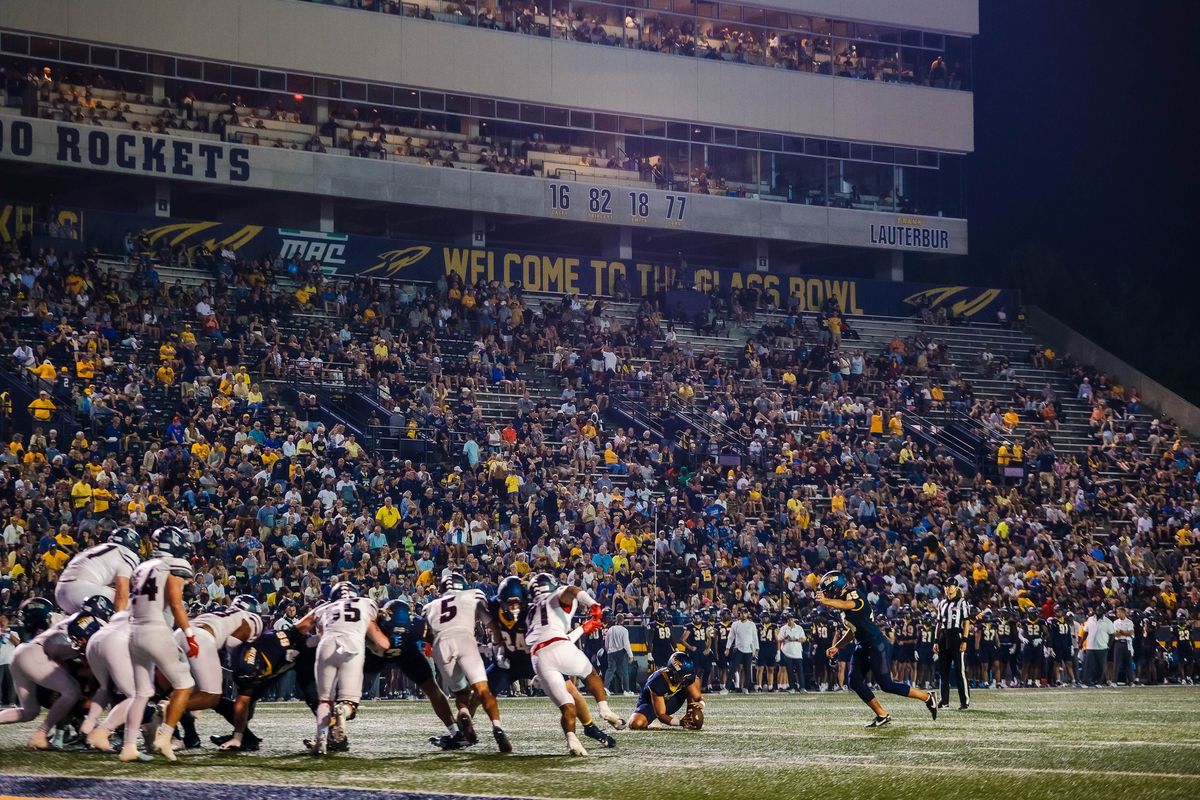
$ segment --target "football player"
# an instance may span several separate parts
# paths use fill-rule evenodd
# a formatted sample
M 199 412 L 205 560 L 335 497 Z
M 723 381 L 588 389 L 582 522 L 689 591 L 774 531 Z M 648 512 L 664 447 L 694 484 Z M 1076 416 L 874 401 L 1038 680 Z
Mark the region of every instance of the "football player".
M 702 687 L 707 686 L 712 660 L 712 651 L 710 645 L 711 634 L 707 611 L 701 610 L 694 615 L 690 624 L 684 627 L 680 645 L 685 653 L 691 656 L 696 669 L 696 673 Z
M 297 688 L 313 714 L 317 709 L 317 696 L 315 672 L 315 648 L 307 645 L 307 632 L 314 624 L 310 617 L 303 630 L 298 624 L 284 629 L 267 630 L 231 654 L 230 663 L 237 698 L 233 701 L 222 698 L 214 709 L 234 727 L 232 735 L 209 737 L 212 742 L 219 745 L 222 751 L 257 751 L 262 740 L 247 727 L 253 717 L 257 701 L 280 682 L 285 675 L 292 674 L 297 678 Z M 331 740 L 329 748 L 337 749 Z M 310 748 L 313 740 L 307 740 Z
M 39 750 L 51 750 L 50 731 L 71 712 L 82 697 L 81 685 L 66 664 L 82 657 L 83 647 L 76 645 L 79 638 L 86 647 L 86 640 L 104 623 L 83 610 L 42 629 L 30 640 L 21 644 L 15 649 L 10 667 L 12 680 L 17 694 L 18 706 L 0 710 L 0 725 L 33 721 L 43 706 L 38 696 L 39 686 L 58 695 L 49 705 L 46 717 L 28 740 L 29 747 Z M 29 619 L 33 617 L 36 609 L 30 609 Z
M 571 677 L 583 678 L 589 691 L 597 699 L 599 715 L 617 730 L 625 728 L 625 721 L 611 711 L 602 679 L 586 656 L 574 643 L 577 637 L 602 627 L 602 609 L 586 591 L 576 586 L 560 586 L 550 573 L 539 573 L 530 580 L 531 597 L 526 616 L 526 639 L 531 648 L 533 666 L 544 690 L 560 710 L 560 721 L 571 755 L 588 755 L 574 732 L 578 715 L 577 704 L 586 705 L 579 692 L 572 693 L 567 687 Z M 575 610 L 580 606 L 589 608 L 589 619 L 574 631 L 569 631 Z
M 526 638 L 525 610 L 528 593 L 520 578 L 515 576 L 508 576 L 500 583 L 496 597 L 489 601 L 489 617 L 488 628 L 496 651 L 495 660 L 487 668 L 488 683 L 493 696 L 509 690 L 514 682 L 520 682 L 523 690 L 527 690 L 529 681 L 534 678 L 532 660 Z
M 871 610 L 857 592 L 850 590 L 849 582 L 845 575 L 837 571 L 826 573 L 820 580 L 815 598 L 821 605 L 841 612 L 847 629 L 827 651 L 826 656 L 834 659 L 854 639 L 854 644 L 847 683 L 872 710 L 876 716 L 867 728 L 885 727 L 891 723 L 891 718 L 879 702 L 869 684 L 869 676 L 873 676 L 882 691 L 904 697 L 922 700 L 933 719 L 937 719 L 937 703 L 934 694 L 894 680 L 890 672 L 889 643 L 874 621 Z
M 777 640 L 778 625 L 765 611 L 760 614 L 757 624 L 760 645 L 757 660 L 757 664 L 754 668 L 758 674 L 754 684 L 761 691 L 778 691 L 780 684 L 780 675 L 779 652 Z
M 1054 678 L 1054 683 L 1060 686 L 1070 682 L 1078 687 L 1079 683 L 1075 670 L 1075 649 L 1074 624 L 1066 609 L 1060 606 L 1056 610 L 1055 618 L 1049 623 L 1049 632 L 1055 669 Z
M 154 719 L 160 720 L 150 744 L 150 750 L 159 752 L 169 761 L 177 760 L 171 742 L 174 730 L 186 708 L 195 685 L 187 661 L 200 653 L 195 632 L 190 626 L 182 596 L 184 582 L 192 577 L 192 569 L 188 559 L 193 552 L 187 533 L 174 525 L 157 528 L 152 535 L 152 558 L 138 566 L 132 577 L 132 601 L 130 623 L 130 657 L 134 670 L 135 699 L 128 709 L 123 746 L 119 756 L 122 761 L 138 760 L 137 739 L 132 733 L 139 729 L 145 709 L 155 694 L 155 672 L 173 687 L 165 708 L 160 708 Z M 165 611 L 170 611 L 176 626 L 184 631 L 182 651 L 166 621 Z
M 384 651 L 368 648 L 365 667 L 366 678 L 364 684 L 369 686 L 388 664 L 393 664 L 426 695 L 436 715 L 447 728 L 447 735 L 431 738 L 430 742 L 446 749 L 457 749 L 465 745 L 465 740 L 455 721 L 453 713 L 444 693 L 438 687 L 431 667 L 420 646 L 426 635 L 426 625 L 421 617 L 412 614 L 411 606 L 406 600 L 397 599 L 387 602 L 379 613 L 377 621 L 381 630 L 389 640 L 389 647 Z
M 126 724 L 129 707 L 133 704 L 136 694 L 133 667 L 130 658 L 130 611 L 126 609 L 113 615 L 107 624 L 89 638 L 85 652 L 88 665 L 98 686 L 81 729 L 89 746 L 102 752 L 113 752 L 110 741 L 113 731 Z M 111 709 L 103 721 L 99 721 L 100 714 L 111 705 Z
M 701 720 L 704 706 L 700 683 L 696 673 L 694 661 L 689 654 L 678 652 L 671 656 L 666 665 L 650 675 L 640 693 L 635 710 L 628 720 L 629 729 L 644 730 L 657 720 L 661 725 L 670 726 L 684 723 L 676 723 L 673 716 L 686 702 L 689 710 L 684 719 L 689 719 L 689 723 L 699 715 Z
M 67 615 L 80 611 L 83 601 L 101 594 L 111 600 L 116 611 L 126 610 L 130 601 L 130 583 L 133 572 L 139 564 L 140 537 L 136 530 L 128 526 L 115 529 L 109 536 L 107 542 L 90 548 L 75 555 L 63 570 L 55 588 L 55 600 Z
M 1016 685 L 1015 680 L 1017 673 L 1015 666 L 1015 655 L 1017 648 L 1017 623 L 1011 610 L 1007 609 L 1002 612 L 997 625 L 997 647 L 996 656 L 993 666 L 993 672 L 996 677 L 998 689 Z
M 251 595 L 240 595 L 233 600 L 228 608 L 199 615 L 190 621 L 199 652 L 188 661 L 196 685 L 187 705 L 187 710 L 181 718 L 184 735 L 184 748 L 189 749 L 200 747 L 200 739 L 196 733 L 193 712 L 215 708 L 222 696 L 223 680 L 221 653 L 227 649 L 231 650 L 261 635 L 264 623 L 258 612 L 259 602 Z M 187 647 L 185 631 L 177 629 L 174 635 L 180 648 Z
M 1046 627 L 1036 608 L 1030 608 L 1023 623 L 1018 627 L 1018 635 L 1022 648 L 1022 659 L 1021 678 L 1027 687 L 1036 686 L 1043 678 L 1042 674 L 1045 661 L 1044 652 Z
M 378 606 L 368 597 L 361 597 L 349 582 L 341 581 L 331 588 L 328 602 L 314 610 L 296 626 L 300 631 L 308 630 L 314 625 L 320 636 L 315 655 L 315 675 L 318 697 L 316 733 L 309 752 L 316 757 L 327 753 L 331 729 L 344 731 L 345 723 L 355 718 L 362 691 L 366 645 L 368 641 L 380 650 L 387 650 L 390 643 L 377 624 Z
M 479 589 L 471 589 L 464 575 L 450 571 L 442 579 L 440 585 L 442 595 L 423 607 L 422 616 L 433 635 L 434 661 L 443 679 L 455 694 L 457 706 L 457 723 L 467 743 L 472 745 L 479 742 L 471 718 L 472 691 L 491 722 L 493 735 L 501 753 L 512 753 L 512 744 L 501 725 L 498 704 L 488 685 L 488 679 L 476 638 L 476 624 L 481 621 L 486 625 L 490 622 L 487 599 Z
M 814 656 L 813 661 L 814 683 L 818 690 L 838 691 L 840 687 L 837 682 L 837 675 L 832 662 L 825 654 L 831 646 L 834 640 L 835 631 L 827 616 L 827 612 L 813 610 L 815 617 L 812 623 L 814 646 Z
M 998 640 L 997 633 L 997 628 L 991 608 L 987 608 L 979 613 L 978 624 L 973 628 L 978 665 L 976 677 L 979 686 L 995 688 L 995 676 L 991 672 L 993 664 L 996 660 Z
M 510 686 L 513 680 L 530 681 L 535 674 L 528 644 L 525 639 L 528 590 L 517 576 L 509 576 L 499 585 L 497 597 L 491 601 L 491 619 L 489 626 L 497 645 L 497 660 L 488 667 L 489 684 L 496 683 L 492 688 L 494 694 L 502 687 Z M 575 703 L 577 720 L 583 725 L 584 734 L 608 748 L 616 747 L 616 739 L 600 729 L 593 720 L 587 703 L 571 678 L 566 678 L 565 684 Z
M 673 633 L 669 615 L 667 609 L 659 608 L 653 613 L 653 622 L 647 626 L 646 632 L 650 650 L 650 659 L 655 668 L 664 665 L 674 650 Z
M 917 679 L 918 685 L 927 689 L 932 687 L 936 663 L 935 647 L 936 643 L 936 621 L 932 614 L 926 613 L 917 627 L 917 645 L 916 649 Z

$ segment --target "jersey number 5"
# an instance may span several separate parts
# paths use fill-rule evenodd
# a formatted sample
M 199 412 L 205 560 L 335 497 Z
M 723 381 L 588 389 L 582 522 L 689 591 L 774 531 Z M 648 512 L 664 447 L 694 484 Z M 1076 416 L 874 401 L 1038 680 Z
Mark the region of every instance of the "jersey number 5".
M 439 623 L 444 624 L 449 622 L 457 615 L 457 610 L 452 597 L 446 597 L 441 602 L 441 613 L 439 619 Z
M 358 622 L 361 618 L 361 613 L 351 600 L 347 600 L 340 611 L 340 613 L 335 613 L 333 620 L 335 623 L 339 618 L 347 622 Z

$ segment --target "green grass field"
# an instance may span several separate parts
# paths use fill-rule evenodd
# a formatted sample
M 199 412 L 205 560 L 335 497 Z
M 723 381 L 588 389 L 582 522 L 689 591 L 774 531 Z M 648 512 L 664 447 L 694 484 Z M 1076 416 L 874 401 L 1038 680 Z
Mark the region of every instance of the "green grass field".
M 501 710 L 517 753 L 499 756 L 485 727 L 478 747 L 455 753 L 435 751 L 425 741 L 441 729 L 425 702 L 366 703 L 349 727 L 353 752 L 315 760 L 303 753 L 299 739 L 312 733 L 312 715 L 300 704 L 262 704 L 253 727 L 267 740 L 258 754 L 220 755 L 208 744 L 202 752 L 181 754 L 178 763 L 121 764 L 111 757 L 87 753 L 33 753 L 23 749 L 30 725 L 0 727 L 0 795 L 4 795 L 4 775 L 92 776 L 316 787 L 358 788 L 532 797 L 670 800 L 677 798 L 892 798 L 1017 797 L 1194 798 L 1200 770 L 1199 690 L 1156 687 L 1129 689 L 978 691 L 971 711 L 947 710 L 934 724 L 918 701 L 883 698 L 895 720 L 891 729 L 865 731 L 870 714 L 853 694 L 729 696 L 708 698 L 703 732 L 676 729 L 617 733 L 618 749 L 590 748 L 589 759 L 567 758 L 555 711 L 545 698 L 501 701 Z M 226 724 L 210 714 L 199 723 L 203 735 L 225 732 Z M 633 698 L 614 698 L 613 708 L 626 715 Z

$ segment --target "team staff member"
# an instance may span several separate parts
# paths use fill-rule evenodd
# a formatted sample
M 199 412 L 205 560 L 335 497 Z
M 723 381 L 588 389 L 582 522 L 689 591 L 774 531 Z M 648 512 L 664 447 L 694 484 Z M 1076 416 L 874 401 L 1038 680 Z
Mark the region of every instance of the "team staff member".
M 786 623 L 779 628 L 777 636 L 783 665 L 787 675 L 789 692 L 806 692 L 805 677 L 805 671 L 803 663 L 804 652 L 807 636 L 803 629 L 797 622 L 794 612 L 788 611 L 785 616 Z
M 872 728 L 886 727 L 892 720 L 870 688 L 869 677 L 873 676 L 883 691 L 905 697 L 922 700 L 933 718 L 937 719 L 937 704 L 933 694 L 896 681 L 891 677 L 889 652 L 890 644 L 875 622 L 864 598 L 849 589 L 849 580 L 841 572 L 828 572 L 820 579 L 815 599 L 821 605 L 841 612 L 848 630 L 826 651 L 827 658 L 835 658 L 854 638 L 848 684 L 871 709 L 876 717 L 865 727 Z
M 937 613 L 937 634 L 934 647 L 938 660 L 938 668 L 941 684 L 941 701 L 938 708 L 949 707 L 950 677 L 952 668 L 956 670 L 961 711 L 969 708 L 969 686 L 965 669 L 965 656 L 967 648 L 967 639 L 971 634 L 971 613 L 969 605 L 963 596 L 961 587 L 954 578 L 948 578 L 945 584 L 945 598 L 939 602 Z
M 740 619 L 730 626 L 726 641 L 726 654 L 729 659 L 728 683 L 731 689 L 740 669 L 741 677 L 740 689 L 744 693 L 754 691 L 754 661 L 758 656 L 760 645 L 757 625 L 750 619 L 749 610 L 743 606 L 740 612 Z

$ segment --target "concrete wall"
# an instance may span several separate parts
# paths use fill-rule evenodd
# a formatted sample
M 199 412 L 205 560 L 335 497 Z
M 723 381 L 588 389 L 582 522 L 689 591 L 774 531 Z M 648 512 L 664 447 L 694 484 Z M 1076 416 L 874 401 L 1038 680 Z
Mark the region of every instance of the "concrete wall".
M 3 25 L 20 30 L 237 63 L 610 112 L 958 152 L 973 151 L 972 93 L 843 79 L 553 40 L 286 0 L 38 0 L 3 0 Z M 912 5 L 925 9 L 975 7 L 964 0 L 906 0 L 902 4 L 880 0 L 856 0 L 845 5 L 876 13 L 889 6 Z
M 1136 386 L 1141 392 L 1145 404 L 1172 418 L 1193 434 L 1200 432 L 1200 409 L 1185 399 L 1090 340 L 1036 305 L 1025 308 L 1028 322 L 1046 341 L 1061 353 L 1069 353 L 1079 362 L 1092 365 L 1115 376 L 1126 386 Z
M 896 27 L 936 31 L 967 35 L 979 34 L 979 0 L 744 0 L 747 5 L 768 7 L 843 20 L 852 20 L 892 25 Z
M 967 253 L 967 220 L 840 209 L 747 199 L 659 191 L 622 185 L 605 186 L 602 180 L 569 181 L 518 176 L 256 146 L 234 145 L 213 140 L 172 137 L 0 115 L 0 164 L 12 160 L 145 177 L 435 207 L 602 224 L 680 230 L 869 248 L 957 254 Z M 609 213 L 597 214 L 589 210 L 589 192 L 594 187 L 611 193 Z M 635 216 L 629 193 L 645 196 L 645 213 Z M 569 184 L 569 202 L 563 204 L 559 186 Z M 681 198 L 685 209 L 680 219 Z

